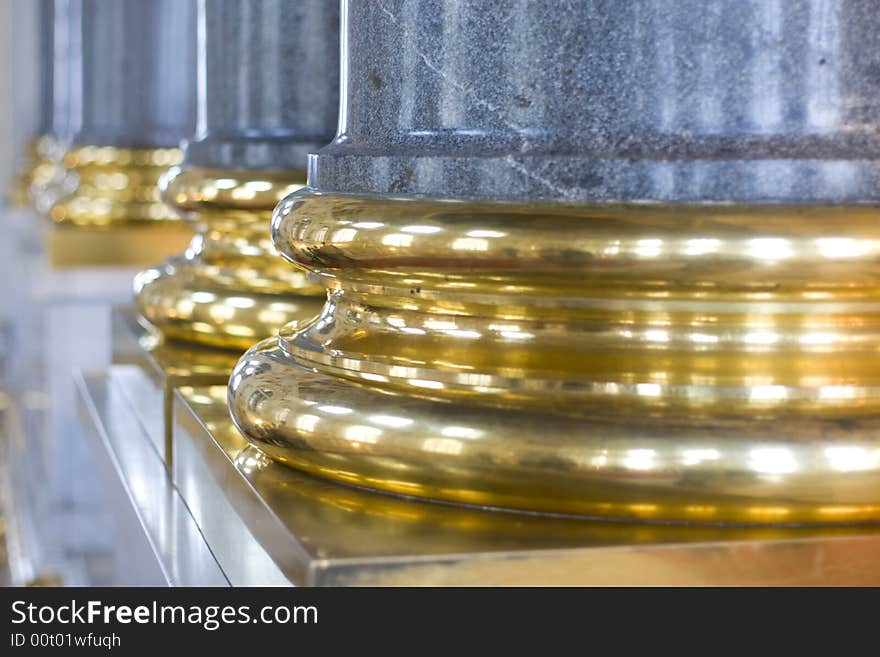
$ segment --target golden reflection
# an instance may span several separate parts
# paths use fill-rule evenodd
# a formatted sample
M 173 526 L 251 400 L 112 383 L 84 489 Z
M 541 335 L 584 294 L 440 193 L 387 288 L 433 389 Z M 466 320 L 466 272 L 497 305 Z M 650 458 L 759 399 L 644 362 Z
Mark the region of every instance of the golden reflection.
M 134 280 L 138 306 L 142 316 L 168 337 L 226 348 L 244 349 L 260 338 L 273 333 L 282 325 L 295 320 L 311 319 L 319 312 L 324 290 L 280 258 L 272 245 L 269 230 L 272 209 L 280 199 L 300 187 L 295 181 L 301 173 L 235 172 L 193 168 L 182 170 L 174 167 L 161 181 L 165 200 L 196 225 L 198 232 L 185 252 L 160 266 L 140 273 Z
M 32 201 L 30 193 L 39 178 L 43 177 L 48 158 L 41 153 L 41 143 L 53 141 L 50 135 L 44 135 L 32 141 L 27 147 L 24 159 L 14 179 L 8 195 L 9 201 L 12 206 L 22 208 L 31 205 Z M 41 185 L 49 181 L 41 180 Z
M 53 201 L 48 211 L 49 217 L 57 225 L 90 228 L 108 228 L 126 225 L 177 222 L 177 215 L 162 202 L 156 183 L 167 168 L 181 161 L 181 151 L 176 148 L 139 149 L 84 145 L 71 148 L 63 156 L 63 165 L 71 182 L 69 192 Z
M 192 425 L 204 426 L 232 463 L 223 477 L 243 477 L 249 492 L 254 491 L 289 535 L 302 545 L 303 571 L 311 573 L 312 580 L 298 580 L 297 584 L 351 583 L 354 575 L 359 583 L 524 583 L 546 583 L 558 575 L 560 584 L 624 583 L 791 583 L 792 560 L 798 560 L 793 572 L 814 583 L 843 575 L 829 562 L 835 542 L 852 537 L 872 541 L 877 529 L 838 527 L 785 528 L 775 527 L 717 527 L 714 516 L 722 510 L 710 504 L 688 504 L 687 513 L 710 524 L 705 526 L 589 521 L 551 515 L 503 513 L 457 505 L 431 504 L 336 484 L 275 464 L 259 450 L 248 445 L 230 423 L 222 398 L 226 392 L 207 387 L 180 389 L 186 406 L 180 408 L 178 425 L 187 427 L 179 439 L 197 442 L 205 435 Z M 398 476 L 385 478 L 401 491 L 415 496 L 432 492 L 413 482 L 399 458 L 386 460 L 386 467 L 395 466 Z M 368 478 L 347 467 L 344 457 L 326 470 L 336 478 L 366 485 Z M 632 501 L 628 510 L 645 516 L 663 511 L 659 502 Z M 780 509 L 770 504 L 755 504 L 749 517 L 780 518 Z M 836 564 L 851 564 L 857 553 L 851 544 L 834 557 Z M 248 512 L 242 519 L 258 532 L 261 520 Z M 865 569 L 854 565 L 853 581 L 865 583 Z M 624 556 L 632 550 L 644 556 L 641 566 Z M 731 563 L 749 567 L 751 575 L 730 571 Z M 541 557 L 524 569 L 523 559 Z M 840 508 L 819 510 L 830 517 Z M 467 564 L 472 560 L 480 565 L 477 571 Z M 865 545 L 865 555 L 870 561 L 870 548 Z
M 305 190 L 282 201 L 272 223 L 277 249 L 321 279 L 330 292 L 322 312 L 311 321 L 283 328 L 277 340 L 256 346 L 242 360 L 230 383 L 230 412 L 249 439 L 288 465 L 359 485 L 465 503 L 577 514 L 720 522 L 839 522 L 880 520 L 880 463 L 876 428 L 880 398 L 880 370 L 874 366 L 880 343 L 877 263 L 880 256 L 880 221 L 874 208 L 692 207 L 601 207 L 396 201 L 323 195 Z M 301 412 L 316 418 L 305 432 L 295 422 Z M 336 416 L 320 409 L 330 400 L 345 412 Z M 398 425 L 374 422 L 375 417 L 403 418 Z M 276 420 L 279 408 L 291 410 L 284 422 Z M 324 403 L 305 407 L 303 398 Z
M 45 213 L 58 198 L 68 192 L 73 181 L 63 164 L 64 148 L 56 138 L 48 134 L 43 134 L 28 146 L 25 162 L 13 187 L 10 200 L 15 205 L 22 207 L 32 204 L 38 212 Z

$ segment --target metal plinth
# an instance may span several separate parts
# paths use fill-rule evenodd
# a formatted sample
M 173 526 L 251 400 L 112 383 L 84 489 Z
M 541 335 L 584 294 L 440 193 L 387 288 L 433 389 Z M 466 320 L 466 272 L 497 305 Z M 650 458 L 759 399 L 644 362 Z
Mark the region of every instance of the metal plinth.
M 186 246 L 192 235 L 192 230 L 181 222 L 168 222 L 160 226 L 152 225 L 129 225 L 110 228 L 75 226 L 51 226 L 46 232 L 46 253 L 49 264 L 55 268 L 110 266 L 143 267 L 165 258 Z
M 117 561 L 114 570 L 114 584 L 126 586 L 144 585 L 227 586 L 228 581 L 213 556 L 184 502 L 178 494 L 165 467 L 164 460 L 132 412 L 129 393 L 130 385 L 138 376 L 135 366 L 113 366 L 106 373 L 79 375 L 77 381 L 80 420 L 90 442 L 112 506 Z
M 182 387 L 175 393 L 174 481 L 219 561 L 229 554 L 225 570 L 272 572 L 265 555 L 280 573 L 300 585 L 880 585 L 880 529 L 837 528 L 813 529 L 699 527 L 603 522 L 465 508 L 375 493 L 318 479 L 275 463 L 245 441 L 229 420 L 224 387 Z M 248 563 L 241 544 L 260 555 Z
M 239 355 L 238 351 L 217 349 L 200 345 L 165 340 L 154 330 L 146 328 L 134 307 L 118 306 L 113 310 L 113 363 L 136 365 L 128 377 L 124 393 L 132 396 L 129 400 L 133 412 L 165 460 L 170 463 L 172 435 L 171 431 L 172 395 L 176 387 L 183 385 L 225 385 Z
M 53 582 L 69 585 L 101 585 L 109 583 L 108 566 L 115 545 L 109 530 L 108 497 L 94 474 L 95 465 L 76 415 L 75 370 L 102 370 L 111 363 L 111 307 L 130 297 L 134 268 L 86 266 L 60 270 L 51 264 L 40 238 L 44 226 L 35 212 L 7 213 L 9 233 L 2 259 L 5 280 L 11 281 L 4 296 L 9 322 L 4 328 L 0 385 L 8 392 L 5 425 L 0 433 L 3 454 L 0 463 L 12 582 L 18 585 Z

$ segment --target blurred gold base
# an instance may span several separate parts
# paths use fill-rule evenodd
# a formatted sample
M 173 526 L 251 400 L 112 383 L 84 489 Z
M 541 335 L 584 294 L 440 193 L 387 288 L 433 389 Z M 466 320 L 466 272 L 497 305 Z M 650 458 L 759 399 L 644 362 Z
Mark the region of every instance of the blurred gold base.
M 158 185 L 159 177 L 170 167 L 178 163 L 182 156 L 178 148 L 121 148 L 109 146 L 78 145 L 68 150 L 63 157 L 63 165 L 69 174 L 71 191 L 53 201 L 47 213 L 55 224 L 80 228 L 105 228 L 123 225 L 153 225 L 165 223 L 178 223 L 179 217 L 161 201 Z
M 16 207 L 28 207 L 33 205 L 39 212 L 46 212 L 51 205 L 64 191 L 67 173 L 62 164 L 63 148 L 52 135 L 46 134 L 40 136 L 28 145 L 25 161 L 14 183 L 10 193 L 10 202 Z
M 302 172 L 225 171 L 194 168 L 182 170 L 174 168 L 163 182 L 166 201 L 195 223 L 198 233 L 184 254 L 139 275 L 135 283 L 138 306 L 142 315 L 164 335 L 176 339 L 226 348 L 243 350 L 290 321 L 309 320 L 318 314 L 323 304 L 324 288 L 308 281 L 304 273 L 293 268 L 275 252 L 270 239 L 271 212 L 280 199 L 301 186 Z
M 178 251 L 185 246 L 192 236 L 192 230 L 181 222 L 170 222 L 159 225 L 132 224 L 115 226 L 110 228 L 83 226 L 73 226 L 62 224 L 49 226 L 46 231 L 46 252 L 50 266 L 57 268 L 86 267 L 92 266 L 141 267 Z
M 467 504 L 556 513 L 660 521 L 765 524 L 880 522 L 880 286 L 880 211 L 866 207 L 621 206 L 617 207 L 505 204 L 350 197 L 302 192 L 281 203 L 275 219 L 275 244 L 281 253 L 320 276 L 331 293 L 320 317 L 307 325 L 289 326 L 245 355 L 232 375 L 230 411 L 246 437 L 279 461 L 332 479 L 396 493 Z
M 48 214 L 51 208 L 57 200 L 68 194 L 76 183 L 76 176 L 66 169 L 64 164 L 65 146 L 54 137 L 50 135 L 44 135 L 37 142 L 37 157 L 28 194 L 35 209 L 42 214 Z
M 188 483 L 182 490 L 201 506 L 211 499 L 211 490 L 221 485 L 225 497 L 277 565 L 297 585 L 418 585 L 773 586 L 880 585 L 880 528 L 823 527 L 801 528 L 696 526 L 610 522 L 494 511 L 380 494 L 305 474 L 273 462 L 255 447 L 249 445 L 231 422 L 225 406 L 225 389 L 218 387 L 181 387 L 175 409 L 175 443 L 180 452 L 175 471 Z M 197 474 L 206 468 L 191 462 L 196 457 L 208 465 L 216 484 L 204 483 Z M 329 406 L 338 402 L 328 395 L 321 401 Z M 228 515 L 205 514 L 206 521 L 216 516 L 228 521 Z

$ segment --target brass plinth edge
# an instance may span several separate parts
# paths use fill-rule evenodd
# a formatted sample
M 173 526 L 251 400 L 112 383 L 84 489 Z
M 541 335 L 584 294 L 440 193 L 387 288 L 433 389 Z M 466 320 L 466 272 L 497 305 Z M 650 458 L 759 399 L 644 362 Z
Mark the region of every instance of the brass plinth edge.
M 49 266 L 59 269 L 86 267 L 123 267 L 140 268 L 167 257 L 185 247 L 192 237 L 192 230 L 182 222 L 169 222 L 161 225 L 125 224 L 108 229 L 102 227 L 51 225 L 46 228 L 46 253 Z
M 180 162 L 182 156 L 179 148 L 124 148 L 109 146 L 78 145 L 66 151 L 62 160 L 70 178 L 69 191 L 52 203 L 47 213 L 54 224 L 90 228 L 110 228 L 126 224 L 152 225 L 180 221 L 175 212 L 161 201 L 158 185 L 159 178 L 170 167 Z
M 224 496 L 286 575 L 298 585 L 383 584 L 425 585 L 448 584 L 471 585 L 503 584 L 624 585 L 674 584 L 733 585 L 868 583 L 879 581 L 880 563 L 870 550 L 880 542 L 880 527 L 739 527 L 661 523 L 594 521 L 543 514 L 503 513 L 469 506 L 433 503 L 341 485 L 279 465 L 245 441 L 228 418 L 225 387 L 181 387 L 175 402 L 175 445 L 180 448 L 178 466 L 188 471 L 193 458 L 211 464 L 211 479 L 188 487 L 186 495 L 206 499 L 221 481 Z
M 880 343 L 877 277 L 880 252 L 880 213 L 874 208 L 693 207 L 603 207 L 472 203 L 331 196 L 304 190 L 281 203 L 273 224 L 278 251 L 320 277 L 331 292 L 321 314 L 313 323 L 283 329 L 275 341 L 258 345 L 242 358 L 230 381 L 230 411 L 247 438 L 278 460 L 327 477 L 392 492 L 449 501 L 536 511 L 671 521 L 755 523 L 827 523 L 880 521 L 880 390 L 875 357 Z
M 244 350 L 257 340 L 273 334 L 287 322 L 312 319 L 321 309 L 325 292 L 322 286 L 309 281 L 305 272 L 295 269 L 278 255 L 270 239 L 271 214 L 279 200 L 302 186 L 303 172 L 232 171 L 175 167 L 162 179 L 163 198 L 195 226 L 197 233 L 184 253 L 138 275 L 135 281 L 138 308 L 143 317 L 166 337 L 219 347 Z

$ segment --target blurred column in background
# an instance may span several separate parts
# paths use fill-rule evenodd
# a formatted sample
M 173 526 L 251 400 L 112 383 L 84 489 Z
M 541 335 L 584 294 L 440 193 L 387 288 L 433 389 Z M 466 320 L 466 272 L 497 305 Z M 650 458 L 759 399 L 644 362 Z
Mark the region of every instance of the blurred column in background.
M 164 181 L 165 199 L 196 227 L 197 233 L 184 253 L 136 276 L 135 287 L 141 317 L 120 312 L 118 325 L 137 347 L 147 374 L 137 410 L 144 410 L 150 430 L 160 445 L 169 438 L 170 416 L 154 414 L 151 409 L 170 399 L 174 387 L 195 382 L 224 384 L 238 356 L 255 341 L 270 334 L 289 321 L 311 319 L 321 308 L 324 291 L 279 257 L 270 240 L 271 213 L 279 200 L 305 184 L 306 157 L 333 138 L 338 108 L 339 4 L 322 0 L 204 0 L 198 4 L 199 51 L 197 133 L 186 145 L 183 165 L 172 169 Z M 145 335 L 144 318 L 153 325 Z
M 56 200 L 70 191 L 76 179 L 64 168 L 63 157 L 70 144 L 73 108 L 78 106 L 81 91 L 81 47 L 79 27 L 81 18 L 81 0 L 41 0 L 40 32 L 41 72 L 38 137 L 34 143 L 33 155 L 35 160 L 29 179 L 28 195 L 35 209 L 42 214 L 46 213 Z
M 70 104 L 70 142 L 62 161 L 71 178 L 69 193 L 54 201 L 47 212 L 59 231 L 50 233 L 48 248 L 51 259 L 58 264 L 148 263 L 180 249 L 191 234 L 160 198 L 156 182 L 169 167 L 180 162 L 179 142 L 193 134 L 195 119 L 195 5 L 189 0 L 114 0 L 77 0 L 69 17 L 73 28 L 71 37 L 73 70 Z
M 186 146 L 184 163 L 167 181 L 166 200 L 199 226 L 199 233 L 185 253 L 166 262 L 161 268 L 145 271 L 137 278 L 138 302 L 142 315 L 168 337 L 243 351 L 257 340 L 271 334 L 288 321 L 310 319 L 320 310 L 325 292 L 279 256 L 270 242 L 271 213 L 279 200 L 305 184 L 307 155 L 333 139 L 338 111 L 339 4 L 322 0 L 201 0 L 200 29 L 203 34 L 198 105 L 199 129 L 195 139 Z

